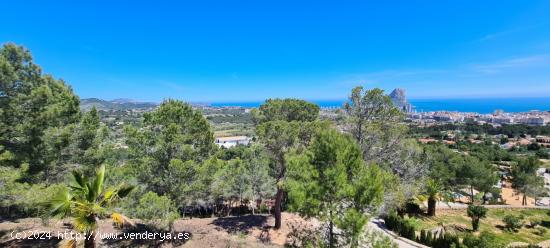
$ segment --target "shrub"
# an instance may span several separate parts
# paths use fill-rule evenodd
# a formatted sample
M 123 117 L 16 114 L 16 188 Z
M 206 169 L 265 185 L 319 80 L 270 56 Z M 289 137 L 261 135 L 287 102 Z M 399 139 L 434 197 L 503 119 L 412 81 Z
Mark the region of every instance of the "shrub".
M 173 221 L 180 217 L 175 206 L 171 199 L 166 196 L 159 196 L 153 192 L 147 192 L 140 198 L 136 206 L 133 207 L 132 216 L 144 220 L 149 224 L 151 224 L 158 228 L 166 230 L 171 230 L 171 228 Z
M 414 214 L 414 215 L 422 213 L 422 211 L 420 207 L 417 203 L 412 201 L 408 201 L 405 206 L 405 210 L 407 214 Z
M 387 216 L 386 215 L 385 222 L 387 228 L 395 232 L 401 236 L 407 238 L 407 239 L 416 240 L 415 226 L 414 225 L 410 220 L 403 219 L 403 218 L 399 216 L 394 212 Z
M 408 220 L 404 220 L 402 224 L 402 231 L 401 229 L 400 235 L 406 238 L 411 240 L 415 240 L 416 239 L 415 228 L 413 224 L 409 221 Z
M 544 236 L 546 234 L 547 230 L 545 227 L 539 226 L 537 227 L 536 228 L 535 234 L 539 235 L 540 236 Z
M 424 229 L 420 231 L 420 234 L 418 238 L 417 237 L 417 242 L 424 244 L 425 243 L 427 238 L 425 237 L 427 236 L 426 229 L 425 231 Z
M 269 208 L 267 204 L 263 203 L 261 203 L 259 208 L 259 212 L 261 213 L 265 213 L 269 212 Z
M 21 169 L 0 166 L 0 215 L 3 217 L 17 218 L 32 217 L 42 217 L 46 209 L 46 205 L 44 203 L 50 199 L 65 186 L 61 184 L 54 184 L 47 186 L 43 183 L 31 184 L 20 182 L 18 180 L 23 172 Z
M 320 247 L 324 245 L 324 240 L 322 239 L 321 230 L 312 226 L 312 225 L 308 223 L 304 223 L 296 220 L 291 220 L 287 225 L 290 229 L 286 240 L 285 247 L 293 248 L 304 247 Z M 269 241 L 269 234 L 261 240 Z M 267 233 L 270 232 L 266 229 Z
M 504 215 L 503 222 L 505 223 L 507 230 L 512 231 L 516 231 L 522 227 L 523 225 L 523 220 L 522 222 L 523 217 L 522 216 L 506 215 L 505 217 Z
M 530 143 L 527 147 L 528 150 L 533 151 L 537 151 L 541 149 L 541 147 L 538 143 L 534 142 L 535 143 Z
M 550 159 L 550 150 L 546 150 L 542 149 L 536 152 L 536 156 L 542 159 Z
M 383 248 L 398 248 L 397 244 L 394 243 L 389 236 L 386 235 L 381 232 L 377 231 L 367 231 L 365 241 L 369 244 L 361 244 L 359 247 Z
M 492 205 L 502 204 L 504 203 L 500 201 L 501 199 L 501 190 L 502 189 L 493 187 L 494 188 L 491 188 L 489 192 L 490 192 L 492 196 L 489 200 L 488 203 Z
M 389 230 L 396 230 L 399 222 L 400 222 L 401 217 L 398 216 L 397 213 L 393 212 L 384 218 L 385 224 Z
M 430 245 L 435 248 L 443 248 L 460 247 L 460 242 L 459 237 L 453 234 L 445 233 L 445 234 L 433 239 L 432 243 Z
M 427 230 L 421 230 L 420 235 L 417 240 L 420 243 L 428 246 L 432 246 L 433 240 L 433 234 L 431 231 Z
M 469 248 L 499 248 L 504 246 L 504 245 L 500 243 L 497 239 L 495 234 L 486 231 L 484 231 L 477 237 L 469 233 L 464 238 L 462 247 Z

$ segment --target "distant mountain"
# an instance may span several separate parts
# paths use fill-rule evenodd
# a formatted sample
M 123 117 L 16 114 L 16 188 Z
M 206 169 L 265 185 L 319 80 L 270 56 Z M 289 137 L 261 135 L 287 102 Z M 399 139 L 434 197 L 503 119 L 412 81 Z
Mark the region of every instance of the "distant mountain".
M 118 99 L 114 99 L 109 102 L 121 104 L 130 103 L 139 103 L 141 102 L 132 99 L 124 98 L 116 98 Z
M 116 99 L 109 101 L 96 98 L 88 98 L 80 100 L 80 108 L 85 111 L 90 109 L 95 106 L 99 110 L 118 110 L 139 109 L 143 109 L 154 108 L 159 104 L 147 102 L 141 102 L 130 99 Z

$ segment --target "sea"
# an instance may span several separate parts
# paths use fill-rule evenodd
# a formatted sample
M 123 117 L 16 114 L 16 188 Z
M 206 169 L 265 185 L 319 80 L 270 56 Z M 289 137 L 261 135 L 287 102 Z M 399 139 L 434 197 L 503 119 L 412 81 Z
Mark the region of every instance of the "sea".
M 414 107 L 417 112 L 444 111 L 475 112 L 484 114 L 488 113 L 492 113 L 496 110 L 502 110 L 505 112 L 525 112 L 534 110 L 545 111 L 550 111 L 550 97 L 533 97 L 529 98 L 482 98 L 460 99 L 409 99 L 409 101 Z M 218 102 L 210 103 L 211 106 L 223 107 L 232 106 L 251 108 L 260 106 L 263 102 L 256 101 L 258 102 Z M 311 100 L 323 108 L 339 108 L 345 103 L 345 99 L 339 100 Z

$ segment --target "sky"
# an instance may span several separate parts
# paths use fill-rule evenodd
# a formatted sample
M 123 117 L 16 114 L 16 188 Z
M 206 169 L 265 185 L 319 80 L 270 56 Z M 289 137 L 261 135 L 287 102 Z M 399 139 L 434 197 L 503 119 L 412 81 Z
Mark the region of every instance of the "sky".
M 256 101 L 277 97 L 293 97 L 311 100 L 344 99 L 354 86 L 377 87 L 390 91 L 394 88 L 404 88 L 412 99 L 536 97 L 550 97 L 550 1 L 341 1 L 201 1 L 61 1 L 4 1 L 2 5 L 0 43 L 11 42 L 27 47 L 44 72 L 66 81 L 81 98 L 95 97 L 104 99 L 127 98 L 143 101 L 160 101 L 169 97 L 193 102 Z

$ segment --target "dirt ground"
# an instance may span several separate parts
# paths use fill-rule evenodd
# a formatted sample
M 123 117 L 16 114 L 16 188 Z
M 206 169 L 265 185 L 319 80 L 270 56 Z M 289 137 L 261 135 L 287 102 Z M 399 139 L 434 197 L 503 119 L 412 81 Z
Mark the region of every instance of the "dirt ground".
M 101 220 L 98 231 L 103 234 L 110 233 L 116 234 L 118 238 L 97 238 L 99 247 L 218 247 L 283 247 L 291 228 L 291 223 L 310 223 L 295 214 L 283 213 L 283 226 L 278 230 L 273 230 L 274 217 L 266 215 L 253 215 L 233 216 L 221 218 L 198 218 L 177 220 L 174 224 L 173 233 L 189 232 L 193 236 L 188 240 L 167 240 L 161 241 L 157 239 L 122 239 L 124 232 L 143 232 L 143 230 L 122 230 L 114 227 L 110 220 Z M 0 222 L 0 247 L 57 247 L 66 243 L 68 238 L 64 240 L 59 238 L 59 234 L 71 233 L 70 226 L 66 225 L 70 221 L 52 220 L 45 222 L 38 218 L 27 218 Z M 51 234 L 49 238 L 46 234 Z
M 523 194 L 512 188 L 511 183 L 512 182 L 505 182 L 504 184 L 503 182 L 503 186 L 501 189 L 501 197 L 504 201 L 506 205 L 514 206 L 523 206 L 522 204 Z M 464 195 L 463 197 L 456 199 L 458 203 L 459 202 L 463 203 L 467 203 L 471 202 L 470 195 Z M 527 198 L 527 205 L 525 206 L 535 206 L 535 202 L 534 198 L 528 197 Z M 476 190 L 474 190 L 474 194 L 476 194 L 479 192 Z M 469 192 L 466 188 L 465 192 Z
M 184 247 L 283 247 L 291 230 L 289 224 L 296 222 L 307 222 L 297 215 L 288 213 L 283 213 L 283 225 L 278 231 L 271 228 L 274 224 L 274 218 L 269 215 L 256 215 L 234 216 L 223 218 L 204 218 L 200 219 L 196 218 L 177 221 L 175 224 L 175 229 L 183 229 L 193 233 L 193 238 Z
M 523 194 L 518 192 L 514 189 L 511 187 L 511 183 L 508 182 L 504 184 L 502 189 L 501 190 L 501 196 L 507 205 L 516 206 L 522 206 L 522 204 Z M 527 197 L 527 206 L 535 206 L 535 201 L 532 197 Z

